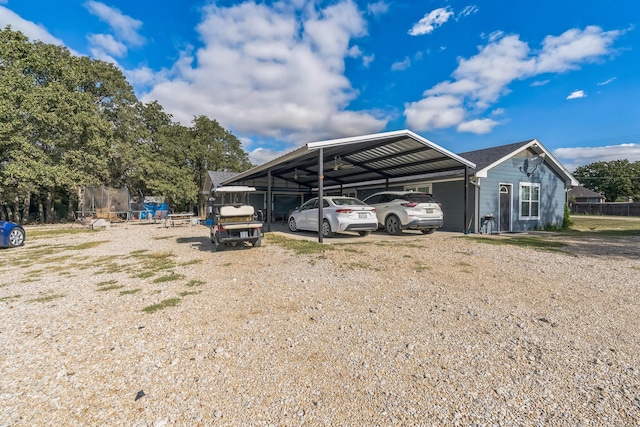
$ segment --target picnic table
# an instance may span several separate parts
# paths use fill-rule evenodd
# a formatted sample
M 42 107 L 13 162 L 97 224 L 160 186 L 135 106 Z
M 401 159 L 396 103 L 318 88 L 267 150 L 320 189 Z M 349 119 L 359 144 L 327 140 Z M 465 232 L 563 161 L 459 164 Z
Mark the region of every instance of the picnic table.
M 193 212 L 184 212 L 182 213 L 176 213 L 167 215 L 167 218 L 164 226 L 168 227 L 169 225 L 174 226 L 177 224 L 188 224 L 193 225 L 197 222 Z

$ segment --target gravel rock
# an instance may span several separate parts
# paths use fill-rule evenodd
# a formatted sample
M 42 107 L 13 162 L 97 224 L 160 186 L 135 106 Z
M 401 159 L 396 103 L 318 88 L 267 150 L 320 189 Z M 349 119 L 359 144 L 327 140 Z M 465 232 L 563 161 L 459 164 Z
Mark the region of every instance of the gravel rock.
M 206 227 L 126 223 L 94 232 L 29 239 L 25 247 L 3 251 L 0 281 L 0 425 L 273 426 L 314 425 L 611 426 L 640 425 L 640 279 L 640 240 L 570 241 L 564 252 L 549 252 L 503 245 L 491 245 L 457 234 L 440 232 L 426 236 L 410 233 L 385 240 L 372 235 L 353 244 L 337 245 L 321 254 L 298 255 L 266 240 L 260 248 L 232 248 L 214 253 Z

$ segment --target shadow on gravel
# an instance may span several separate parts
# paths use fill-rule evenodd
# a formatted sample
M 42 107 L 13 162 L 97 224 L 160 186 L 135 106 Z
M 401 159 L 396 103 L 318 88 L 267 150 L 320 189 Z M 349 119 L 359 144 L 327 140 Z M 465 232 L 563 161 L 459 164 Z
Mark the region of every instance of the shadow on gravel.
M 634 260 L 640 260 L 640 234 L 626 232 L 616 233 L 607 232 L 602 234 L 596 233 L 580 233 L 568 235 L 559 235 L 553 237 L 548 240 L 562 241 L 568 245 L 567 250 L 572 253 L 579 256 L 601 257 L 612 256 L 627 258 Z

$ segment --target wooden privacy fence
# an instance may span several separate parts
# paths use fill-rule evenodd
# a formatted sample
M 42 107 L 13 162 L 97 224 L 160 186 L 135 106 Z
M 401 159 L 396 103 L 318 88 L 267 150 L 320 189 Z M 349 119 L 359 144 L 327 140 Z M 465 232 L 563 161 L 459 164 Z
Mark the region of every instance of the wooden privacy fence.
M 571 213 L 576 214 L 601 215 L 620 216 L 640 216 L 640 202 L 628 203 L 617 203 L 613 202 L 609 203 L 576 203 L 578 202 L 572 204 L 571 209 Z

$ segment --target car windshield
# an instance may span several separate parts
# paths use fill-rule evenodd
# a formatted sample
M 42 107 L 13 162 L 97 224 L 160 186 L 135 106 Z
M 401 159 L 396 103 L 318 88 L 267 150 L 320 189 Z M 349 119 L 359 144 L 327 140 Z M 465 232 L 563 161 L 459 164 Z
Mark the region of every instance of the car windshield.
M 411 202 L 420 203 L 434 203 L 434 200 L 431 195 L 423 193 L 416 193 L 412 194 L 406 194 L 402 196 L 402 198 Z
M 359 205 L 357 206 L 365 205 L 365 203 L 364 203 L 358 199 L 352 198 L 333 198 L 333 203 L 338 206 Z

